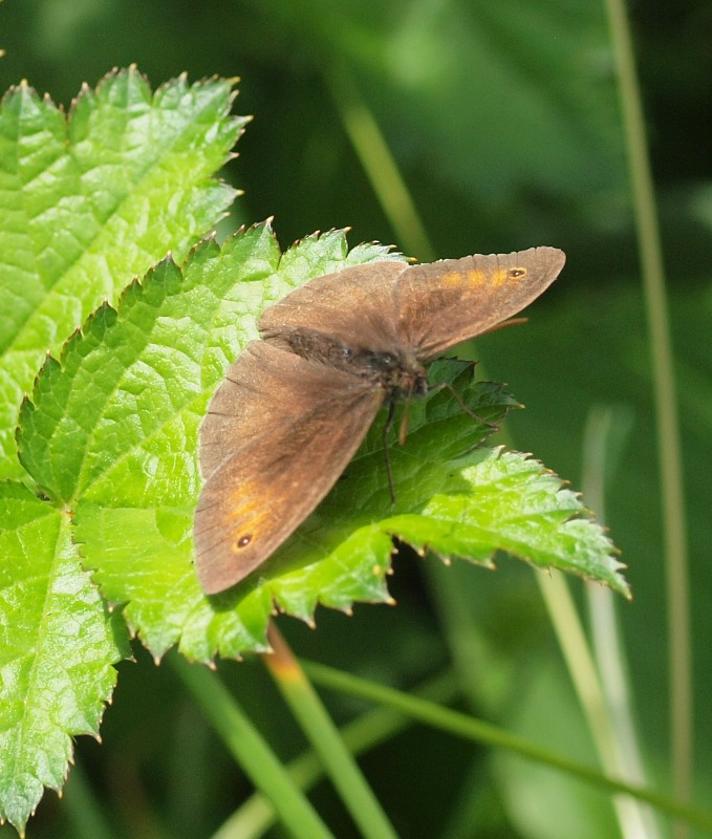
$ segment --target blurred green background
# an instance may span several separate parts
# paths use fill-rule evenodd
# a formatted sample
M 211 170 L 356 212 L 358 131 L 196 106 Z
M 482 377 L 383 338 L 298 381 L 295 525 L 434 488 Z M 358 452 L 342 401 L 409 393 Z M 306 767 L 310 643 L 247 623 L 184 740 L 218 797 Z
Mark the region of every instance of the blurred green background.
M 0 6 L 1 88 L 25 79 L 67 106 L 84 80 L 93 86 L 109 68 L 136 62 L 155 86 L 186 69 L 191 79 L 215 74 L 242 77 L 236 111 L 256 115 L 224 176 L 245 191 L 229 223 L 251 223 L 273 214 L 282 245 L 317 229 L 352 226 L 351 242 L 380 239 L 424 260 L 553 243 L 568 252 L 568 267 L 555 287 L 531 309 L 529 325 L 486 337 L 476 347 L 490 377 L 507 382 L 526 406 L 509 424 L 513 441 L 581 488 L 585 428 L 606 410 L 614 430 L 598 444 L 607 451 L 606 520 L 627 564 L 635 600 L 616 604 L 623 626 L 636 718 L 652 783 L 670 787 L 664 571 L 648 341 L 612 53 L 603 5 L 585 0 L 412 0 L 317 0 L 225 3 L 214 0 L 8 0 Z M 712 658 L 712 574 L 708 545 L 712 451 L 712 164 L 704 125 L 711 124 L 712 4 L 698 0 L 649 2 L 635 5 L 632 16 L 663 232 L 681 412 L 689 530 L 695 667 L 697 800 L 712 807 Z M 469 667 L 458 670 L 466 688 L 462 706 L 584 761 L 596 759 L 533 575 L 526 567 L 502 557 L 497 574 L 458 565 L 446 570 L 411 556 L 398 559 L 392 589 L 399 608 L 360 606 L 352 619 L 320 610 L 316 633 L 291 621 L 281 621 L 297 652 L 405 689 L 446 667 L 465 648 L 473 654 Z M 106 714 L 103 745 L 79 741 L 79 762 L 117 837 L 209 837 L 250 790 L 171 672 L 137 651 L 138 662 L 123 664 L 114 704 Z M 548 772 L 414 726 L 365 757 L 362 765 L 403 838 L 619 837 L 607 797 Z M 220 669 L 279 753 L 287 758 L 303 749 L 301 737 L 258 662 L 222 665 Z M 372 121 L 379 127 L 407 185 L 431 245 L 402 217 L 399 225 L 385 212 L 364 162 L 374 145 L 353 146 Z M 81 803 L 70 779 L 65 803 L 48 796 L 30 827 L 30 837 L 82 837 Z M 329 786 L 321 783 L 314 800 L 339 837 L 358 835 Z M 337 720 L 348 719 L 362 706 L 326 696 Z M 585 612 L 582 583 L 570 585 Z

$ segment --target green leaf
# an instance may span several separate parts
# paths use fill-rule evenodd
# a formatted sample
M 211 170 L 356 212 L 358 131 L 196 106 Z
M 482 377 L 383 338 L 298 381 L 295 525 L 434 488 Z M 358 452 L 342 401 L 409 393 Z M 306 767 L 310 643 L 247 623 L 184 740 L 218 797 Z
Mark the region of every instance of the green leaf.
M 456 556 L 487 563 L 495 550 L 502 550 L 542 567 L 553 567 L 599 581 L 627 596 L 629 588 L 619 572 L 623 565 L 615 559 L 616 550 L 600 526 L 594 524 L 576 493 L 564 488 L 561 480 L 537 461 L 521 453 L 496 449 L 482 449 L 450 464 L 451 472 L 440 493 L 434 494 L 418 516 L 402 516 L 386 521 L 382 526 L 410 544 L 422 548 L 426 547 L 444 557 Z
M 325 502 L 259 572 L 229 592 L 208 599 L 201 593 L 193 568 L 192 519 L 201 484 L 197 463 L 197 432 L 209 400 L 229 364 L 256 334 L 256 320 L 264 307 L 304 281 L 355 262 L 386 258 L 388 250 L 371 244 L 348 252 L 343 232 L 308 237 L 281 255 L 268 224 L 239 233 L 220 248 L 211 240 L 198 246 L 182 270 L 168 259 L 124 293 L 116 311 L 104 306 L 68 343 L 59 362 L 48 361 L 21 416 L 21 460 L 43 490 L 74 511 L 78 543 L 107 598 L 126 604 L 123 615 L 156 657 L 177 642 L 186 656 L 208 662 L 216 652 L 229 657 L 266 647 L 265 630 L 274 606 L 311 622 L 317 603 L 348 610 L 354 601 L 389 601 L 385 580 L 393 548 L 392 534 L 446 555 L 459 555 L 487 564 L 494 550 L 504 548 L 530 561 L 575 570 L 624 589 L 609 543 L 598 526 L 584 518 L 581 503 L 536 463 L 521 456 L 470 451 L 492 430 L 487 423 L 499 419 L 514 403 L 499 385 L 474 382 L 472 366 L 449 360 L 431 366 L 431 383 L 450 383 L 460 396 L 438 387 L 411 407 L 409 439 L 403 448 L 392 439 L 390 448 L 397 502 L 390 506 L 382 439 L 384 417 L 380 415 L 355 460 Z M 466 401 L 476 418 L 464 412 L 459 402 Z
M 70 540 L 70 516 L 51 507 L 19 483 L 0 482 L 0 818 L 9 820 L 20 832 L 39 801 L 45 786 L 59 790 L 65 779 L 72 753 L 72 735 L 97 733 L 103 710 L 115 683 L 116 673 L 112 664 L 127 653 L 119 622 L 114 623 L 88 573 L 81 568 L 76 548 Z
M 108 75 L 93 92 L 85 85 L 67 116 L 47 98 L 42 99 L 24 83 L 8 92 L 0 105 L 0 477 L 23 477 L 16 456 L 14 436 L 20 402 L 29 390 L 47 352 L 57 353 L 69 336 L 102 301 L 116 301 L 122 289 L 170 250 L 182 258 L 190 246 L 219 220 L 234 197 L 234 190 L 210 176 L 225 162 L 245 120 L 228 116 L 231 100 L 230 83 L 214 79 L 189 86 L 183 76 L 153 92 L 135 67 Z

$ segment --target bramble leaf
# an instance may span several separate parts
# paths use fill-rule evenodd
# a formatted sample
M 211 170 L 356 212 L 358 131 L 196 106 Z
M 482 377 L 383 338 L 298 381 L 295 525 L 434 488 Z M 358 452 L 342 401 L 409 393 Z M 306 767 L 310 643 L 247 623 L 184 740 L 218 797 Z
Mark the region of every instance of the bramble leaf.
M 72 333 L 103 300 L 116 301 L 124 287 L 170 250 L 183 258 L 191 245 L 223 216 L 236 191 L 211 176 L 225 162 L 245 120 L 229 116 L 232 97 L 230 82 L 214 79 L 189 86 L 182 76 L 153 92 L 135 67 L 108 75 L 93 92 L 85 86 L 67 118 L 46 96 L 43 100 L 24 83 L 8 92 L 0 104 L 0 478 L 29 478 L 17 460 L 15 433 L 22 397 L 29 392 L 48 351 L 58 353 Z M 80 564 L 71 536 L 71 509 L 37 497 L 19 482 L 0 482 L 0 710 L 0 812 L 21 830 L 46 785 L 59 790 L 66 774 L 73 734 L 97 732 L 100 716 L 116 679 L 111 663 L 126 654 L 121 638 L 123 618 L 108 619 L 105 602 Z M 45 385 L 55 361 L 47 359 Z M 91 400 L 91 376 L 83 400 Z
M 211 176 L 225 161 L 246 119 L 228 116 L 231 100 L 230 83 L 216 79 L 188 85 L 183 76 L 153 91 L 134 67 L 108 75 L 93 92 L 85 85 L 67 116 L 46 97 L 41 99 L 25 82 L 7 92 L 0 105 L 0 477 L 22 478 L 14 441 L 18 410 L 48 352 L 58 353 L 66 340 L 103 301 L 115 302 L 123 287 L 171 250 L 181 259 L 192 244 L 221 218 L 236 192 Z
M 64 783 L 72 753 L 72 735 L 97 734 L 105 702 L 109 700 L 117 676 L 112 664 L 127 654 L 122 622 L 113 621 L 88 573 L 80 565 L 77 548 L 70 539 L 70 518 L 33 495 L 22 483 L 0 482 L 0 818 L 9 820 L 20 832 L 39 801 L 45 786 L 59 790 Z
M 379 417 L 360 452 L 328 498 L 285 545 L 252 577 L 221 596 L 206 598 L 199 589 L 193 566 L 192 520 L 201 482 L 197 465 L 197 434 L 206 407 L 226 368 L 256 332 L 256 321 L 263 308 L 298 284 L 348 264 L 386 257 L 385 249 L 369 245 L 348 253 L 342 231 L 305 239 L 281 255 L 270 228 L 264 224 L 238 234 L 221 247 L 209 241 L 197 247 L 183 269 L 167 260 L 125 292 L 116 310 L 104 306 L 67 345 L 59 362 L 49 360 L 21 416 L 21 460 L 43 490 L 75 511 L 76 535 L 87 563 L 108 599 L 126 604 L 123 616 L 157 657 L 176 642 L 186 656 L 208 662 L 216 653 L 229 657 L 266 648 L 265 630 L 274 606 L 310 621 L 317 603 L 348 610 L 354 601 L 388 601 L 386 583 L 395 535 L 421 549 L 489 564 L 492 553 L 501 548 L 532 562 L 576 571 L 625 590 L 609 539 L 588 519 L 577 497 L 532 459 L 498 450 L 471 450 L 492 430 L 486 423 L 499 419 L 515 403 L 497 384 L 473 382 L 472 366 L 448 360 L 431 366 L 432 382 L 450 382 L 478 419 L 472 419 L 448 389 L 434 387 L 428 398 L 413 404 L 407 445 L 390 447 L 397 501 L 390 505 L 382 447 L 383 417 Z

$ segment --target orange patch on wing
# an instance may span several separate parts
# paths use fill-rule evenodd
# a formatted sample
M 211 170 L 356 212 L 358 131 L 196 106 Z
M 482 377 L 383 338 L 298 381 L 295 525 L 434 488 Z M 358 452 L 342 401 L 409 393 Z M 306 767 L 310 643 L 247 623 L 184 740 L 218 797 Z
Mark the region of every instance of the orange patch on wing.
M 479 269 L 473 269 L 467 272 L 467 281 L 469 285 L 474 286 L 481 285 L 485 280 L 485 275 L 483 271 Z
M 446 287 L 456 287 L 462 284 L 463 280 L 462 272 L 456 271 L 450 271 L 443 275 L 440 279 L 441 284 Z
M 226 523 L 238 538 L 248 533 L 252 536 L 255 531 L 259 532 L 269 516 L 267 506 L 260 500 L 261 492 L 249 491 L 253 489 L 243 483 L 238 490 L 233 493 L 230 499 L 231 503 L 226 515 Z

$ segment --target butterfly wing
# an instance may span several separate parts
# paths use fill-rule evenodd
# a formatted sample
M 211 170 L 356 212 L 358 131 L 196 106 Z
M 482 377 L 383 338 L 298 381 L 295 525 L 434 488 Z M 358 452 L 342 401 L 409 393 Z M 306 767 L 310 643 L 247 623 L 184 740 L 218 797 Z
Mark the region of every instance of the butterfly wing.
M 324 333 L 353 348 L 365 347 L 375 352 L 392 352 L 398 337 L 398 312 L 395 292 L 398 279 L 408 268 L 406 263 L 390 260 L 382 260 L 352 267 L 314 279 L 292 292 L 276 304 L 266 309 L 258 326 L 263 338 L 272 339 L 296 329 L 312 330 Z
M 557 248 L 538 247 L 508 254 L 476 255 L 454 260 L 446 260 L 409 267 L 397 280 L 396 295 L 399 316 L 399 340 L 403 344 L 414 349 L 419 360 L 425 363 L 458 343 L 478 335 L 516 314 L 540 295 L 557 277 L 564 265 L 566 255 Z
M 194 523 L 197 571 L 202 587 L 209 594 L 219 592 L 243 579 L 279 547 L 327 494 L 360 444 L 383 401 L 383 391 L 350 374 L 312 363 L 260 340 L 250 343 L 230 369 L 212 401 L 200 433 L 200 464 L 206 482 L 201 492 Z

